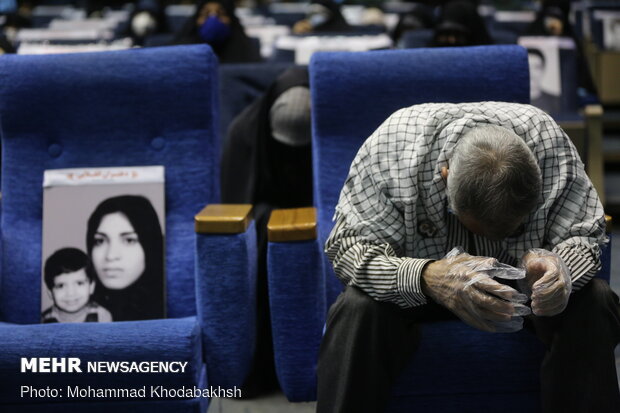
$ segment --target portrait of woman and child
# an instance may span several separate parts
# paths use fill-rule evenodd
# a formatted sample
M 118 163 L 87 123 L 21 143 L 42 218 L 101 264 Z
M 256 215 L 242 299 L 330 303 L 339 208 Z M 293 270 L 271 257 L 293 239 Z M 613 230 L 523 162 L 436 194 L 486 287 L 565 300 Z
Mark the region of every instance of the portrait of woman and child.
M 89 215 L 84 236 L 86 251 L 71 246 L 58 248 L 43 261 L 43 285 L 48 297 L 42 305 L 42 323 L 71 322 L 102 322 L 156 319 L 165 317 L 164 247 L 162 227 L 157 213 L 150 200 L 140 195 L 119 195 L 103 199 Z

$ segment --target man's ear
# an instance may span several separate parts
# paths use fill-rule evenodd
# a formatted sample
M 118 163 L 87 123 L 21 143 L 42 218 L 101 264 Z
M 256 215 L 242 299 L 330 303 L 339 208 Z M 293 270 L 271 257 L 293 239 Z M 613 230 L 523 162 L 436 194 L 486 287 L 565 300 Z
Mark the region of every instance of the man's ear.
M 449 168 L 445 166 L 443 166 L 440 171 L 440 173 L 443 179 L 446 181 L 449 173 Z

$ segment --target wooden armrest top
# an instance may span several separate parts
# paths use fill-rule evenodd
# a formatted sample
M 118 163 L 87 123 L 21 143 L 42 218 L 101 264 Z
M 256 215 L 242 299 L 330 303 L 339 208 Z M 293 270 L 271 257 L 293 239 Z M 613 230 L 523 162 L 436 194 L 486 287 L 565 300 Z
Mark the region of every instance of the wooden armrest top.
M 268 224 L 268 240 L 271 242 L 282 242 L 311 240 L 316 239 L 316 208 L 312 207 L 304 208 L 280 209 L 272 211 Z
M 241 233 L 246 231 L 251 219 L 251 215 L 252 205 L 248 204 L 209 204 L 195 216 L 195 231 L 202 234 L 213 233 L 224 233 L 228 234 Z
M 606 232 L 609 233 L 612 231 L 613 224 L 612 219 L 612 217 L 608 215 L 605 215 L 606 228 Z
M 598 104 L 590 104 L 585 106 L 584 111 L 585 115 L 588 116 L 599 116 L 599 117 L 603 115 L 603 109 L 602 105 Z

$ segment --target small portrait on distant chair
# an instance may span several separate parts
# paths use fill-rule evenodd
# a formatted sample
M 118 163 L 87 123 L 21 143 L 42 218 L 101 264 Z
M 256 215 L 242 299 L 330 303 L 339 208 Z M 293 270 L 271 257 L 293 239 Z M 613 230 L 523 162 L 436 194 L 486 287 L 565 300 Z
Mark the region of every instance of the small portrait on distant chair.
M 108 322 L 113 321 L 110 312 L 93 300 L 95 285 L 90 260 L 84 252 L 76 248 L 62 248 L 53 253 L 46 261 L 44 267 L 44 281 L 53 304 L 42 312 L 42 323 L 73 322 Z
M 530 76 L 530 97 L 532 105 L 551 113 L 557 113 L 560 109 L 560 99 L 561 93 L 559 59 L 558 51 L 551 53 L 544 47 L 539 48 L 531 47 L 527 47 Z
M 604 20 L 604 43 L 605 49 L 610 50 L 620 51 L 620 14 L 618 17 L 610 18 Z

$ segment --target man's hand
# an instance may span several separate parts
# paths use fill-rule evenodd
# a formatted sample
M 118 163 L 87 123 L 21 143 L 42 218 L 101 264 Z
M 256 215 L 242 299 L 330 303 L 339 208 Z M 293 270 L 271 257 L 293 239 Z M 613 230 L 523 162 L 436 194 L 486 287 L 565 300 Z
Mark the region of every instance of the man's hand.
M 444 259 L 428 264 L 422 274 L 422 286 L 424 293 L 440 304 L 446 307 L 466 323 L 481 330 L 493 332 L 511 332 L 520 330 L 524 324 L 521 316 L 529 314 L 529 309 L 522 304 L 526 301 L 527 297 L 508 286 L 499 283 L 492 279 L 489 273 L 497 269 L 499 265 L 495 259 L 484 257 L 476 257 L 463 253 L 456 255 L 449 254 Z
M 562 312 L 567 306 L 571 291 L 572 285 L 569 271 L 562 259 L 556 253 L 541 249 L 532 249 L 525 254 L 522 261 L 522 264 L 526 271 L 526 280 L 528 285 L 532 292 L 531 296 L 532 302 L 531 306 L 534 314 L 538 316 L 553 316 Z

